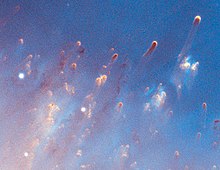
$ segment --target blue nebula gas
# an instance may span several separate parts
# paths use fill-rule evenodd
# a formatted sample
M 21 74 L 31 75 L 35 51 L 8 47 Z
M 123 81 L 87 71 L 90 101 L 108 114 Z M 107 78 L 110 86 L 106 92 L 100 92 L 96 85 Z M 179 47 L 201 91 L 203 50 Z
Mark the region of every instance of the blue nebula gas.
M 37 1 L 20 1 L 13 0 L 0 2 L 0 88 L 1 92 L 0 103 L 0 170 L 113 170 L 215 170 L 220 169 L 220 94 L 220 62 L 219 58 L 220 48 L 220 23 L 218 19 L 220 15 L 219 1 L 183 1 L 129 1 L 80 1 L 76 0 L 52 1 L 41 0 Z

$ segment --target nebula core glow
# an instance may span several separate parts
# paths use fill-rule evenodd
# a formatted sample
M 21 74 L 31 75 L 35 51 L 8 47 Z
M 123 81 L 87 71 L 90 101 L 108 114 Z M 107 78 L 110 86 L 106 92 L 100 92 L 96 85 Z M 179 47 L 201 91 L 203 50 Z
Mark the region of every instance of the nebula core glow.
M 215 170 L 220 169 L 220 76 L 220 20 L 220 12 L 219 1 L 158 1 L 142 0 L 138 1 L 126 1 L 122 0 L 108 1 L 90 1 L 66 0 L 60 1 L 38 0 L 22 1 L 10 0 L 0 2 L 0 88 L 1 92 L 0 103 L 0 170 L 153 170 Z

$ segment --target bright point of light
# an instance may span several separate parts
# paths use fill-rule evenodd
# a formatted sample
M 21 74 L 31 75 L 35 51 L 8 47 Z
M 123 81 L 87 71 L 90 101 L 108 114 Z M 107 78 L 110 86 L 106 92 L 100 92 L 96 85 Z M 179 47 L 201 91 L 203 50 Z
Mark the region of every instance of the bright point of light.
M 28 152 L 25 152 L 24 155 L 26 157 L 28 157 L 29 153 L 28 155 Z
M 19 73 L 18 75 L 19 79 L 24 79 L 25 76 L 24 73 Z
M 83 106 L 81 109 L 81 112 L 85 112 L 86 110 L 85 106 L 84 108 Z

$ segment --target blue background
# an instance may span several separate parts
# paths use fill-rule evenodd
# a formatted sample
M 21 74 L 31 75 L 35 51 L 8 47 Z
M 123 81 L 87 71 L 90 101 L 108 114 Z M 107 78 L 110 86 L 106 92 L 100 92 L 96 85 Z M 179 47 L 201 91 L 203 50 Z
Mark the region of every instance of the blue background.
M 107 52 L 113 47 L 119 55 L 119 61 L 124 62 L 123 57 L 129 59 L 129 69 L 126 75 L 132 79 L 124 85 L 122 94 L 118 98 L 122 101 L 129 92 L 129 82 L 133 81 L 136 86 L 133 90 L 138 94 L 138 86 L 144 86 L 147 84 L 152 87 L 156 87 L 162 81 L 168 96 L 168 105 L 174 112 L 172 119 L 165 126 L 162 131 L 162 138 L 166 138 L 166 142 L 162 143 L 159 139 L 143 146 L 140 152 L 133 147 L 130 152 L 140 161 L 139 165 L 139 169 L 149 168 L 154 169 L 167 169 L 172 162 L 171 160 L 176 149 L 180 150 L 182 158 L 180 165 L 182 170 L 185 164 L 191 164 L 192 169 L 210 169 L 215 164 L 220 166 L 220 154 L 219 149 L 211 149 L 212 141 L 220 140 L 214 135 L 213 124 L 213 120 L 220 118 L 219 112 L 220 108 L 220 31 L 220 1 L 215 0 L 209 1 L 175 1 L 171 0 L 167 1 L 148 1 L 144 0 L 132 1 L 125 0 L 107 1 L 91 1 L 87 0 L 83 1 L 41 1 L 21 1 L 10 0 L 10 1 L 0 1 L 0 46 L 1 52 L 7 52 L 13 59 L 15 63 L 20 61 L 25 55 L 32 54 L 40 54 L 42 57 L 42 63 L 53 63 L 60 51 L 66 44 L 80 40 L 86 49 L 87 65 L 93 65 L 90 71 L 85 68 L 84 74 L 87 74 L 87 79 L 82 82 L 85 86 L 95 79 L 98 74 L 96 73 L 102 65 L 109 61 L 110 54 Z M 189 88 L 184 88 L 182 95 L 178 98 L 174 86 L 171 81 L 178 54 L 179 54 L 184 44 L 192 25 L 193 20 L 196 15 L 201 16 L 202 20 L 194 39 L 190 53 L 194 61 L 199 61 L 199 67 L 198 74 L 193 81 L 193 85 Z M 132 114 L 128 115 L 129 120 L 126 125 L 120 124 L 121 129 L 126 128 L 125 132 L 116 128 L 116 132 L 109 132 L 114 144 L 110 145 L 106 143 L 100 148 L 94 151 L 90 153 L 101 152 L 105 155 L 108 150 L 113 150 L 116 145 L 120 146 L 121 143 L 126 143 L 127 135 L 134 129 L 139 129 L 144 128 L 140 122 L 140 118 L 138 111 L 140 105 L 127 102 L 127 110 L 125 101 L 125 113 L 135 112 Z M 158 41 L 158 46 L 151 59 L 146 65 L 146 69 L 144 73 L 143 81 L 137 82 L 132 74 L 134 69 L 138 67 L 138 62 L 153 40 Z M 202 130 L 202 142 L 196 145 L 194 140 L 197 132 L 200 127 L 200 116 L 203 102 L 207 102 L 207 128 Z M 24 39 L 25 45 L 22 57 L 16 50 L 17 40 L 22 37 Z M 108 136 L 108 131 L 103 131 L 99 137 L 104 139 Z M 20 11 L 15 14 L 12 13 L 16 5 L 20 5 Z M 101 162 L 100 167 L 110 164 L 107 160 L 106 164 L 100 160 L 95 160 Z M 96 142 L 89 142 L 88 146 L 94 146 Z M 137 96 L 137 103 L 143 99 Z M 93 158 L 83 158 L 87 161 Z M 68 156 L 67 160 L 71 160 Z M 41 72 L 44 72 L 42 67 Z

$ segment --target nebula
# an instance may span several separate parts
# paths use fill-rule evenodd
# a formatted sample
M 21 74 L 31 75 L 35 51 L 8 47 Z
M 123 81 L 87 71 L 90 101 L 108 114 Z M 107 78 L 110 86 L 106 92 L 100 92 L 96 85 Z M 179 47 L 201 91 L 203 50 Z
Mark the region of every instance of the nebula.
M 0 15 L 0 87 L 1 91 L 0 104 L 0 169 L 5 170 L 103 170 L 191 170 L 220 169 L 220 117 L 218 112 L 220 108 L 219 97 L 219 54 L 216 42 L 219 38 L 218 21 L 212 26 L 215 19 L 220 16 L 218 3 L 177 2 L 173 1 L 168 3 L 145 1 L 136 2 L 118 1 L 90 1 L 86 2 L 74 1 L 53 2 L 40 0 L 39 2 L 2 2 L 2 11 Z M 209 9 L 214 16 L 209 20 Z

